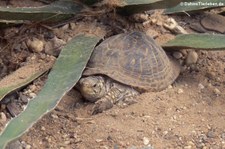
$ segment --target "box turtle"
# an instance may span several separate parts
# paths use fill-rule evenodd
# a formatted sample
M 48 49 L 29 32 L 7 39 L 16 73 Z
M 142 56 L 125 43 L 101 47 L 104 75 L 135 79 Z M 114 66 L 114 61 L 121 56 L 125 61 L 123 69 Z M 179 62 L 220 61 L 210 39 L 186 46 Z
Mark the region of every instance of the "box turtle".
M 83 78 L 81 78 L 78 84 L 78 87 L 83 97 L 92 102 L 96 103 L 93 109 L 93 115 L 101 112 L 112 107 L 114 103 L 130 104 L 136 101 L 135 97 L 141 93 L 147 91 L 160 91 L 164 89 L 174 82 L 178 76 L 180 72 L 180 68 L 178 63 L 174 60 L 167 56 L 165 52 L 161 47 L 157 45 L 153 39 L 149 36 L 142 32 L 133 31 L 133 32 L 124 33 L 112 36 L 108 38 L 99 44 L 94 50 L 86 68 L 83 74 Z

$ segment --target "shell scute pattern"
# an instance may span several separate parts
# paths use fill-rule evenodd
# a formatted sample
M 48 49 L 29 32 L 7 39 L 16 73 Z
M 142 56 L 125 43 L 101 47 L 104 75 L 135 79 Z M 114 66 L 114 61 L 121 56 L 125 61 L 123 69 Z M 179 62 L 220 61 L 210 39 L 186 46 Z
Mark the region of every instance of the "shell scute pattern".
M 166 88 L 169 85 L 176 79 L 179 74 L 180 70 L 179 65 L 172 60 L 170 60 L 163 49 L 155 43 L 155 41 L 144 33 L 140 32 L 132 32 L 130 33 L 125 33 L 116 35 L 109 38 L 105 40 L 99 45 L 95 49 L 88 64 L 87 68 L 84 72 L 84 75 L 91 75 L 102 74 L 106 75 L 119 82 L 142 90 L 155 91 L 159 91 Z

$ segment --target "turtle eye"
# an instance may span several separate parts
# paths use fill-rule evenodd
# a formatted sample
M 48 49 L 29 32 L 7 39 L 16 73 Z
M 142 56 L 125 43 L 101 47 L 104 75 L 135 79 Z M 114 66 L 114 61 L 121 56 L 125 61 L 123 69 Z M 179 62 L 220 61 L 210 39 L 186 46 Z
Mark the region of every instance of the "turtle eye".
M 93 87 L 96 88 L 97 86 L 97 84 L 94 84 Z

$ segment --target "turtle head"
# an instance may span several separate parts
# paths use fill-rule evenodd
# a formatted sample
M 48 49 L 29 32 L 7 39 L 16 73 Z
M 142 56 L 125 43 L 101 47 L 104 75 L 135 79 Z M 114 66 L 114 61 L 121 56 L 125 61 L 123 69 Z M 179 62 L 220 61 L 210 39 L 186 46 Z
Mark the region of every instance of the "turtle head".
M 91 102 L 95 102 L 96 101 L 100 98 L 104 96 L 106 93 L 106 84 L 105 79 L 101 76 L 87 76 L 89 77 L 85 77 L 80 79 L 78 84 L 78 88 L 80 91 L 83 97 L 87 100 Z

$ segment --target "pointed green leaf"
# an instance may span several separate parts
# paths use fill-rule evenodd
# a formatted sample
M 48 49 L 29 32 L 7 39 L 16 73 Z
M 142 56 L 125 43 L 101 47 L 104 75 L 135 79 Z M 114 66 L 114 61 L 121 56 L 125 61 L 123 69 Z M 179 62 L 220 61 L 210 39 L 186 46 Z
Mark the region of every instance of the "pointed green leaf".
M 8 94 L 13 91 L 22 87 L 28 84 L 37 78 L 52 67 L 54 62 L 54 60 L 47 62 L 43 62 L 31 64 L 26 65 L 16 70 L 16 71 L 0 80 L 0 101 Z M 23 72 L 27 72 L 28 73 L 23 73 Z
M 165 15 L 166 14 L 178 13 L 183 12 L 195 11 L 199 10 L 210 9 L 218 7 L 222 7 L 225 6 L 225 0 L 207 0 L 201 1 L 203 0 L 196 0 L 198 1 L 190 2 L 182 2 L 178 5 L 174 7 L 166 9 L 165 11 Z
M 0 148 L 3 149 L 8 142 L 22 135 L 29 128 L 39 119 L 45 114 L 54 109 L 54 108 L 59 102 L 62 97 L 74 86 L 81 76 L 84 69 L 91 55 L 92 51 L 97 43 L 101 39 L 95 36 L 79 35 L 71 40 L 63 49 L 52 70 L 49 75 L 48 80 L 44 87 L 36 98 L 30 101 L 27 107 L 24 112 L 23 112 L 17 117 L 10 121 L 10 122 L 0 136 Z
M 13 26 L 18 25 L 24 23 L 24 21 L 20 20 L 0 20 L 0 27 L 1 29 L 4 28 Z
M 58 1 L 49 5 L 40 7 L 36 7 L 18 8 L 14 8 L 0 7 L 0 20 L 21 20 L 49 22 L 56 22 L 58 21 L 67 19 L 71 17 L 75 14 L 81 11 L 82 8 L 83 10 L 83 6 L 79 3 L 76 2 L 72 0 L 64 0 L 62 1 Z
M 166 49 L 172 49 L 189 48 L 195 49 L 210 50 L 225 50 L 225 35 L 213 34 L 184 34 L 176 36 L 176 38 L 167 42 L 161 46 Z
M 128 15 L 132 14 L 149 10 L 156 9 L 163 9 L 173 7 L 177 5 L 182 1 L 188 2 L 192 1 L 196 1 L 194 0 L 170 0 L 168 3 L 168 0 L 123 0 L 124 5 L 123 6 L 118 8 L 119 13 L 126 15 Z

